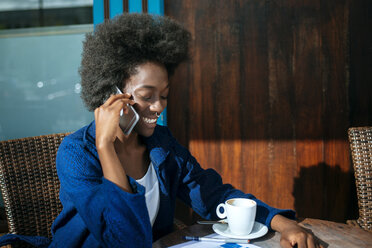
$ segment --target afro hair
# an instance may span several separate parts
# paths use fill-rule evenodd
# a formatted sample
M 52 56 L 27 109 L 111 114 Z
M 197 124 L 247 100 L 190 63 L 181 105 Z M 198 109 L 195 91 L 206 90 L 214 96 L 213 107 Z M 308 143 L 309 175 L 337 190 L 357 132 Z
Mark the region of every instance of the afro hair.
M 191 34 L 178 23 L 168 17 L 146 14 L 128 14 L 126 13 L 98 25 L 93 33 L 88 33 L 83 44 L 82 62 L 79 71 L 81 78 L 82 91 L 81 96 L 88 110 L 92 111 L 103 104 L 106 99 L 112 94 L 115 94 L 115 86 L 123 88 L 127 79 L 136 73 L 136 67 L 146 62 L 155 62 L 164 65 L 167 70 L 169 77 L 173 73 L 176 67 L 182 62 L 188 59 L 188 51 Z

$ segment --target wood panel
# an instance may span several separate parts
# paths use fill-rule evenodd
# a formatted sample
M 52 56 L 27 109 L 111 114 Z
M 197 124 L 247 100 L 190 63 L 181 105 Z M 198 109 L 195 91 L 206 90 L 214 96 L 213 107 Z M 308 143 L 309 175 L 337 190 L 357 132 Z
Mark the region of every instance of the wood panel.
M 350 32 L 350 78 L 349 91 L 351 126 L 362 126 L 371 125 L 372 121 L 372 96 L 371 92 L 372 76 L 371 72 L 372 64 L 372 32 L 370 32 L 372 20 L 372 4 L 370 0 L 360 0 L 354 1 L 350 8 L 350 23 L 351 27 Z
M 357 206 L 346 131 L 349 126 L 360 123 L 372 125 L 371 94 L 372 90 L 371 77 L 367 72 L 371 65 L 371 56 L 363 58 L 364 64 L 356 60 L 365 52 L 370 55 L 371 35 L 367 35 L 366 42 L 361 34 L 371 25 L 358 26 L 363 22 L 372 23 L 367 11 L 360 9 L 372 6 L 366 0 L 355 3 L 348 0 L 312 1 L 283 0 L 277 1 L 243 0 L 227 1 L 221 0 L 199 1 L 195 0 L 175 1 L 165 1 L 165 13 L 184 24 L 193 35 L 191 52 L 192 60 L 180 66 L 171 80 L 173 84 L 170 94 L 168 115 L 169 125 L 175 136 L 189 149 L 203 167 L 216 169 L 222 176 L 225 182 L 255 195 L 269 204 L 281 208 L 291 208 L 296 210 L 299 216 L 341 221 L 356 218 Z M 352 33 L 358 41 L 350 42 Z M 356 61 L 358 68 L 352 67 Z M 364 45 L 359 48 L 355 43 Z

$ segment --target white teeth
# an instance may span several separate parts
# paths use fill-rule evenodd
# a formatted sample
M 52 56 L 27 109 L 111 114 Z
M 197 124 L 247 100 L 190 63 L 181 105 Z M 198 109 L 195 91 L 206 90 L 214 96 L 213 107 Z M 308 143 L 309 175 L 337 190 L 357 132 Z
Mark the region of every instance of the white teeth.
M 147 123 L 151 124 L 156 122 L 158 120 L 156 119 L 152 119 L 144 117 L 141 119 L 143 119 L 145 123 Z

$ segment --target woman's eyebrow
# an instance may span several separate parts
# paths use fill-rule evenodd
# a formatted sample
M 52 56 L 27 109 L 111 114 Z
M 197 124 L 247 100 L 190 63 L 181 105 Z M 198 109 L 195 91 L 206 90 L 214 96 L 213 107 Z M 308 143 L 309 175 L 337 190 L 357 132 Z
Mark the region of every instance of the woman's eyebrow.
M 138 89 L 144 89 L 142 88 L 147 89 L 156 89 L 156 87 L 151 85 L 142 85 L 137 88 Z M 167 84 L 167 85 L 163 90 L 167 89 L 168 87 L 169 89 L 169 84 Z

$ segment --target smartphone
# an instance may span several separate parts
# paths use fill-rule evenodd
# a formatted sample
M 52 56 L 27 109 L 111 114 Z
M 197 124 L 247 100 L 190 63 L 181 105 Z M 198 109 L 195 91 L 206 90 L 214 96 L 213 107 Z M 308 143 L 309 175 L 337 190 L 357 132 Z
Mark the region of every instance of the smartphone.
M 133 107 L 129 104 L 127 104 L 128 108 L 128 113 L 126 114 L 124 114 L 123 108 L 120 112 L 120 116 L 119 125 L 125 135 L 129 135 L 132 131 L 135 126 L 139 120 L 139 116 L 138 114 Z M 116 88 L 117 94 L 123 94 L 119 88 L 115 86 Z

